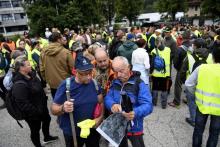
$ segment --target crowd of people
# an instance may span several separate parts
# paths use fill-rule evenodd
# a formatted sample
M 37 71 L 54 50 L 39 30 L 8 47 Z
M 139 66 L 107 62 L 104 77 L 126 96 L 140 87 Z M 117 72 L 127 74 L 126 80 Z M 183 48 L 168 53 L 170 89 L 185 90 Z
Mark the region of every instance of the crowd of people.
M 129 122 L 125 135 L 119 147 L 128 147 L 128 141 L 129 139 L 133 147 L 145 147 L 143 138 L 144 130 L 144 118 L 152 113 L 153 107 L 157 105 L 158 97 L 160 92 L 161 109 L 165 109 L 169 106 L 179 109 L 181 102 L 181 92 L 185 92 L 186 97 L 183 101 L 187 103 L 190 115 L 185 119 L 188 124 L 194 127 L 192 147 L 201 147 L 204 130 L 209 114 L 211 117 L 207 147 L 216 147 L 220 130 L 220 58 L 220 26 L 207 26 L 201 27 L 182 25 L 178 24 L 173 26 L 168 25 L 157 27 L 132 27 L 128 30 L 121 29 L 112 31 L 105 29 L 93 29 L 87 28 L 77 31 L 66 28 L 62 31 L 56 28 L 46 28 L 44 37 L 37 34 L 30 37 L 27 31 L 15 42 L 8 38 L 0 41 L 0 96 L 5 103 L 0 107 L 1 109 L 7 107 L 8 92 L 14 99 L 17 107 L 22 113 L 23 118 L 27 123 L 31 132 L 30 136 L 33 143 L 36 147 L 42 147 L 40 139 L 40 130 L 42 127 L 44 138 L 44 143 L 47 143 L 58 140 L 58 136 L 52 136 L 49 131 L 51 118 L 49 113 L 47 104 L 48 96 L 46 95 L 49 86 L 52 97 L 52 101 L 51 110 L 52 114 L 57 116 L 57 122 L 63 133 L 65 141 L 66 147 L 70 147 L 74 146 L 77 140 L 78 147 L 82 147 L 84 144 L 88 147 L 99 147 L 100 135 L 96 130 L 103 120 L 113 113 L 121 113 Z M 174 98 L 170 103 L 168 100 L 172 84 L 174 87 Z M 173 70 L 177 71 L 175 81 L 172 80 L 171 75 Z M 75 126 L 71 126 L 71 114 L 73 117 Z M 104 146 L 108 146 L 108 141 L 104 140 Z M 73 127 L 76 130 L 74 135 L 72 131 Z M 67 94 L 69 90 L 70 100 Z

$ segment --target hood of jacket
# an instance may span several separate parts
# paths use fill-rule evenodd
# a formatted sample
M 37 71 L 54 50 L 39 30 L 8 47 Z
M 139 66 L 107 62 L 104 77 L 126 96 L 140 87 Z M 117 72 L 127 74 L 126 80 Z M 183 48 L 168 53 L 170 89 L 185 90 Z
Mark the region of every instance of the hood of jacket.
M 135 44 L 135 43 L 131 41 L 127 41 L 123 43 L 123 46 L 126 48 L 132 48 Z
M 65 49 L 61 44 L 56 42 L 57 43 L 52 43 L 47 47 L 45 49 L 45 54 L 49 56 L 55 56 L 63 49 Z
M 30 79 L 29 79 L 23 75 L 19 72 L 13 72 L 12 82 L 15 83 L 16 81 L 23 80 L 28 82 Z M 28 74 L 31 78 L 31 79 L 35 76 L 35 72 L 33 70 L 32 72 Z

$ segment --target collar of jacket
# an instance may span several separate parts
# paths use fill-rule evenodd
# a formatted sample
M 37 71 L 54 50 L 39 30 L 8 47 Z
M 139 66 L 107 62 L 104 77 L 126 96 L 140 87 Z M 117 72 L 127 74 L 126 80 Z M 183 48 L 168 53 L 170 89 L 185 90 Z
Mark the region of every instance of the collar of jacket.
M 108 79 L 110 79 L 111 77 L 112 80 L 116 78 L 115 72 L 113 71 L 112 64 L 112 60 L 109 60 L 110 64 L 109 62 L 108 75 Z M 96 73 L 97 64 L 96 60 L 93 60 L 92 63 L 93 64 L 95 68 L 94 67 L 94 72 L 93 72 L 95 77 Z
M 123 84 L 119 79 L 117 79 L 114 81 L 113 82 L 113 83 L 118 84 L 121 86 L 128 84 L 130 84 L 134 85 L 135 83 L 135 76 L 131 70 L 131 75 L 126 83 Z

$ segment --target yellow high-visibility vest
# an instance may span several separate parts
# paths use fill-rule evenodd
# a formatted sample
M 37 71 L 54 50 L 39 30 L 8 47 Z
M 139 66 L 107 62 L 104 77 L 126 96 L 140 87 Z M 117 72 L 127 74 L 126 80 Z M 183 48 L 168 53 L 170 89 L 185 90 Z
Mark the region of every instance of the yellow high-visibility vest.
M 220 35 L 216 35 L 214 38 L 214 41 L 216 41 L 218 36 Z
M 69 42 L 69 49 L 71 49 L 72 45 L 75 41 L 76 40 L 71 39 Z
M 151 46 L 150 42 L 152 38 L 156 38 L 155 39 L 157 38 L 156 34 L 153 34 L 149 37 L 148 42 L 148 48 L 151 48 Z
M 146 41 L 147 41 L 147 37 L 145 33 L 144 35 L 143 32 L 141 35 L 143 40 L 144 39 Z
M 196 95 L 196 103 L 200 112 L 203 114 L 207 114 L 220 116 L 220 74 L 220 64 L 204 64 L 199 67 L 198 76 L 198 82 L 196 86 L 195 97 Z
M 30 50 L 31 50 L 31 47 L 26 43 L 25 45 L 25 49 Z M 19 38 L 16 42 L 16 47 L 19 47 L 19 44 L 20 40 Z
M 49 45 L 49 44 L 48 40 L 45 39 L 40 37 L 39 41 L 38 39 L 40 46 L 40 48 L 43 48 Z
M 27 55 L 28 61 L 29 61 L 32 68 L 35 69 L 35 66 L 32 58 L 32 54 L 31 50 L 29 50 L 25 48 Z
M 165 62 L 165 67 L 166 71 L 164 73 L 160 71 L 158 71 L 154 69 L 152 75 L 152 76 L 157 77 L 169 77 L 170 75 L 170 57 L 171 49 L 169 47 L 165 47 L 163 51 L 160 51 L 158 48 L 158 52 L 159 56 L 163 58 Z M 152 53 L 156 54 L 156 49 L 153 49 L 151 53 L 152 55 Z
M 189 76 L 193 71 L 193 66 L 195 62 L 195 60 L 193 56 L 192 57 L 191 53 L 187 52 L 188 64 L 188 70 L 186 74 L 187 79 Z M 207 64 L 213 64 L 212 54 L 209 54 L 207 59 L 206 60 Z
M 38 49 L 34 48 L 31 52 L 31 56 L 32 55 L 36 53 L 40 58 L 40 51 Z M 33 60 L 34 67 L 36 68 L 37 67 L 37 63 Z M 32 57 L 32 59 L 33 59 L 33 58 Z
M 194 33 L 198 38 L 200 36 L 201 38 L 201 33 L 197 30 L 195 30 Z

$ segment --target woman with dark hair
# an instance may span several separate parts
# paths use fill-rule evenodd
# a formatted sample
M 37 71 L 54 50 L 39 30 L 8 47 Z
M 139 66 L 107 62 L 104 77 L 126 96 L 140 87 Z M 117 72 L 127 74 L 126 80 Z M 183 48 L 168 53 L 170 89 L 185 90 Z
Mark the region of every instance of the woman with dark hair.
M 18 107 L 21 111 L 23 113 L 24 119 L 27 123 L 29 126 L 31 133 L 31 139 L 35 147 L 42 147 L 40 140 L 40 134 L 41 124 L 42 126 L 42 131 L 44 135 L 44 143 L 48 143 L 56 140 L 59 138 L 56 136 L 54 137 L 50 135 L 49 130 L 50 123 L 51 119 L 47 106 L 47 99 L 46 94 L 45 94 L 40 81 L 37 77 L 35 72 L 31 69 L 30 63 L 26 57 L 24 56 L 20 56 L 15 59 L 14 69 L 15 67 L 15 72 L 13 76 L 12 80 L 14 84 L 12 87 L 12 96 L 13 96 Z M 16 82 L 18 81 L 23 81 L 21 82 Z

